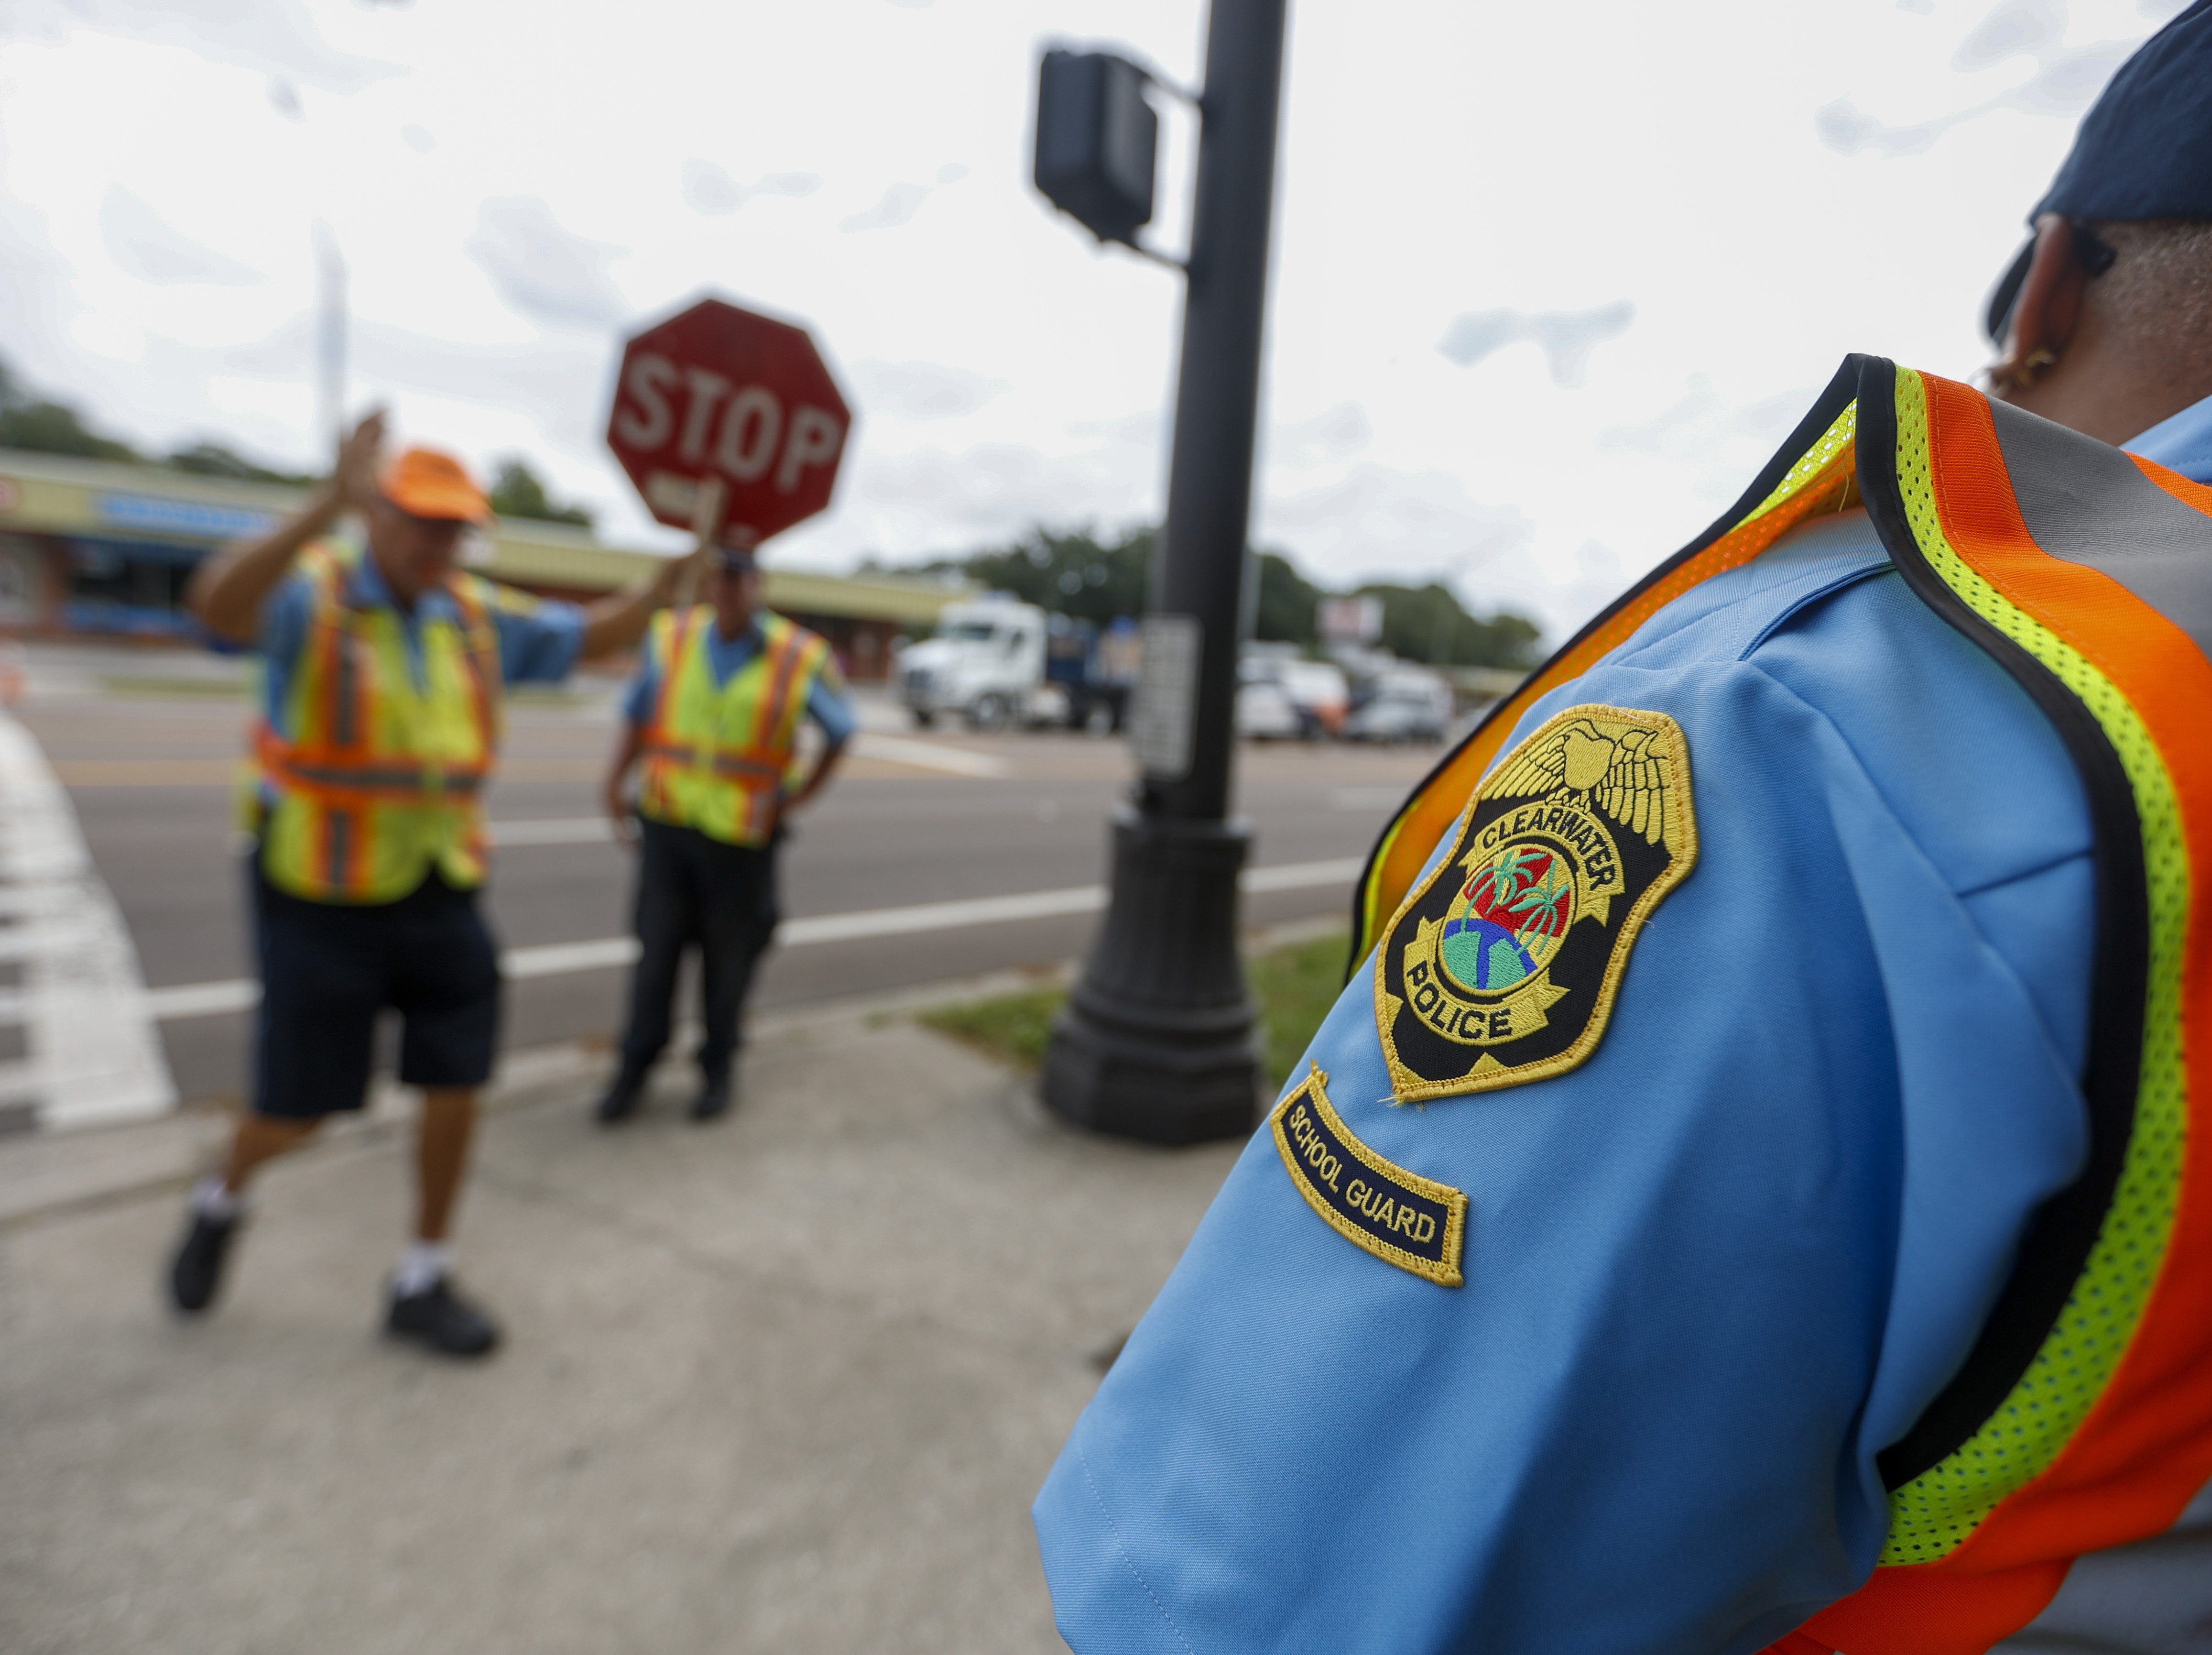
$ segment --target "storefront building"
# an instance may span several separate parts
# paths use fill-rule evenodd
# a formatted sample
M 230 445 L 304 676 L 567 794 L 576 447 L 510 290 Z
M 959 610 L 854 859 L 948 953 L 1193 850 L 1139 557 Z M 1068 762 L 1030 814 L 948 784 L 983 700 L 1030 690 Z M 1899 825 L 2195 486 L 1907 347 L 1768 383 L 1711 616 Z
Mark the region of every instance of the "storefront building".
M 301 502 L 297 490 L 68 457 L 0 451 L 0 634 L 19 636 L 76 636 L 186 644 L 199 636 L 181 598 L 193 568 L 221 545 L 264 533 Z M 882 682 L 902 638 L 926 635 L 944 605 L 969 594 L 969 587 L 890 575 L 849 578 L 772 567 L 763 593 L 769 606 L 826 636 L 854 680 Z M 533 520 L 501 519 L 467 559 L 489 575 L 538 594 L 587 602 L 636 579 L 661 561 L 655 553 L 605 546 L 588 529 Z

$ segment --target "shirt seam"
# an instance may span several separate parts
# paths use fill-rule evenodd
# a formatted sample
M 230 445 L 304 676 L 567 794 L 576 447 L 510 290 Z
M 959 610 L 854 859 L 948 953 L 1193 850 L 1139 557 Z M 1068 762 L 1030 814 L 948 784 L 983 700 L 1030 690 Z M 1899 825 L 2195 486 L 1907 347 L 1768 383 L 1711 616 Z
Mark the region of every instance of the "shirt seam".
M 1076 1451 L 1088 1489 L 1107 1527 L 1116 1555 L 1168 1626 L 1187 1655 L 1195 1655 L 1194 1648 L 1182 1632 L 1179 1625 L 1134 1565 L 1115 1521 L 1092 1476 L 1086 1453 L 1079 1446 Z
M 1840 574 L 1837 578 L 1800 598 L 1768 622 L 1738 656 L 1739 661 L 1746 662 L 1778 632 L 1805 613 L 1807 610 L 1865 581 L 1897 573 L 1894 566 L 1885 554 L 1882 561 Z
M 1880 552 L 1880 559 L 1839 572 L 1823 585 L 1790 600 L 1789 606 L 1769 622 L 1735 659 L 1741 662 L 1769 638 L 1773 631 L 1808 605 L 1869 578 L 1896 571 L 1886 550 L 1877 546 L 1869 551 Z M 1632 665 L 1637 658 L 1682 636 L 1684 627 L 1645 639 L 1640 631 L 1607 660 L 1607 665 Z M 1696 617 L 1689 624 L 1698 625 L 1772 594 L 1776 588 L 1746 593 Z

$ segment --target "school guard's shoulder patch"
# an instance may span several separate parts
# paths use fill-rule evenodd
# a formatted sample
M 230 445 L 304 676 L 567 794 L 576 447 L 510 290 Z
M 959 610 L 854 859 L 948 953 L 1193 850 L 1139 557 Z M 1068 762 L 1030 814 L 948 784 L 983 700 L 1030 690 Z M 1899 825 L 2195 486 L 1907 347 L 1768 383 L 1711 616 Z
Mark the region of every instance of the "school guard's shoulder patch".
M 1447 854 L 1407 896 L 1374 954 L 1376 1017 L 1395 1098 L 1405 1103 L 1511 1086 L 1563 1073 L 1583 1062 L 1600 1042 L 1635 937 L 1651 910 L 1695 864 L 1697 837 L 1687 745 L 1678 723 L 1664 714 L 1593 704 L 1568 709 L 1548 721 L 1498 763 L 1470 801 Z
M 1294 1185 L 1312 1209 L 1348 1240 L 1396 1266 L 1446 1287 L 1462 1286 L 1461 1260 L 1468 1200 L 1462 1191 L 1408 1171 L 1376 1153 L 1355 1136 L 1328 1101 L 1318 1066 L 1310 1066 L 1308 1078 L 1279 1104 L 1271 1118 L 1272 1134 Z

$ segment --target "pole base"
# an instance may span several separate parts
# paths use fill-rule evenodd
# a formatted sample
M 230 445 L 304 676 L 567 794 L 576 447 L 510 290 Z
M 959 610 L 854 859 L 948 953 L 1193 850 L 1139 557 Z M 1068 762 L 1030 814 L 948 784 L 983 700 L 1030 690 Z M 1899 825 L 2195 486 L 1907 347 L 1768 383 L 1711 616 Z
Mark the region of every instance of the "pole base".
M 1161 1145 L 1177 1146 L 1247 1135 L 1258 1120 L 1263 1081 L 1255 1007 L 1246 986 L 1237 941 L 1238 877 L 1251 837 L 1242 824 L 1153 817 L 1123 809 L 1115 820 L 1112 897 L 1103 928 L 1054 1028 L 1041 1082 L 1042 1100 L 1055 1116 L 1086 1129 Z

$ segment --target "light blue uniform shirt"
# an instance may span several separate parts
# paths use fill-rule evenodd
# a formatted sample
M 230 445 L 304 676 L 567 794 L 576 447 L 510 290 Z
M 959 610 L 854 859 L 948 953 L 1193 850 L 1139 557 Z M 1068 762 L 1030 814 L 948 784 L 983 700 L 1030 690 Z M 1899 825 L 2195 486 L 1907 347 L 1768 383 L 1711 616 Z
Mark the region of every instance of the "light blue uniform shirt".
M 1566 707 L 1593 702 L 1671 714 L 1687 738 L 1700 851 L 1633 946 L 1605 1036 L 1581 1068 L 1529 1084 L 1397 1108 L 1376 1031 L 1370 959 L 1338 1001 L 1310 1049 L 1350 1130 L 1382 1157 L 1468 1195 L 1463 1287 L 1448 1289 L 1395 1267 L 1338 1235 L 1301 1199 L 1265 1129 L 1250 1141 L 1171 1277 L 1113 1367 L 1038 1497 L 1034 1515 L 1060 1629 L 1080 1655 L 1143 1651 L 1749 1655 L 1864 1582 L 1887 1536 L 1887 1500 L 1875 1456 L 1910 1428 L 1969 1351 L 2036 1206 L 2077 1175 L 2087 1147 L 2082 1093 L 2094 900 L 2089 818 L 2076 771 L 2049 723 L 2006 672 L 1911 594 L 1858 510 L 1800 529 L 1761 559 L 1698 587 L 1522 719 L 1515 740 Z M 2190 475 L 2212 471 L 2212 406 L 2200 405 L 2195 436 L 2151 455 Z
M 557 682 L 568 677 L 580 651 L 586 624 L 585 611 L 574 604 L 540 598 L 490 582 L 503 681 L 507 683 Z M 315 588 L 307 575 L 295 571 L 264 601 L 257 648 L 264 659 L 264 710 L 273 728 L 288 734 L 289 678 L 312 627 Z M 424 682 L 420 627 L 429 618 L 460 623 L 459 605 L 442 589 L 423 593 L 411 612 L 398 606 L 373 556 L 363 555 L 352 573 L 349 594 L 367 605 L 390 608 L 398 614 L 411 676 L 418 689 Z
M 817 674 L 810 689 L 805 714 L 819 726 L 830 747 L 841 746 L 857 729 L 857 716 L 836 680 L 837 675 L 827 671 Z M 757 622 L 733 639 L 726 639 L 718 626 L 708 626 L 706 634 L 708 663 L 717 689 L 726 685 L 731 677 L 757 654 L 763 639 Z M 648 721 L 659 691 L 660 672 L 648 653 L 625 694 L 624 711 L 629 722 L 641 726 Z

